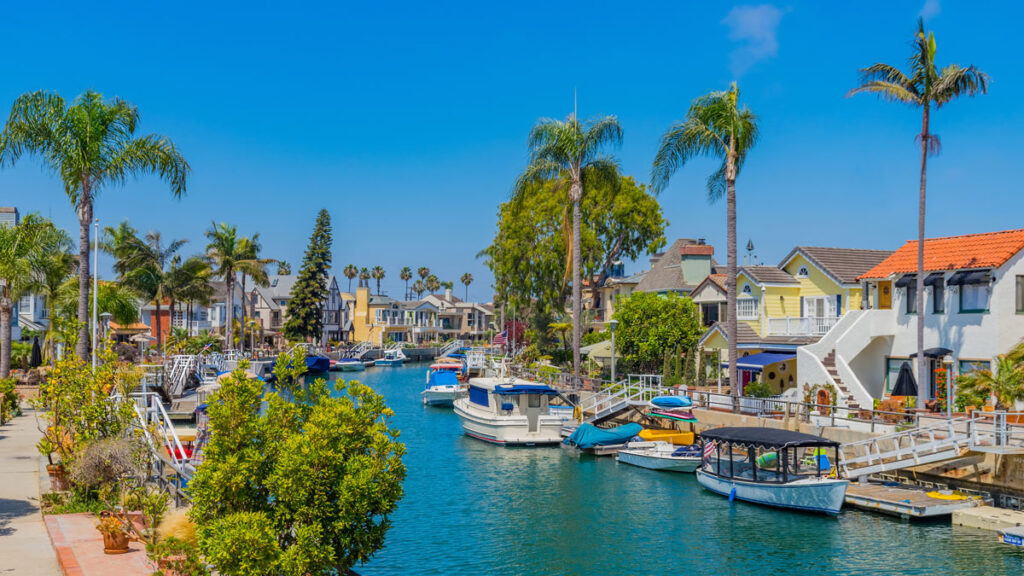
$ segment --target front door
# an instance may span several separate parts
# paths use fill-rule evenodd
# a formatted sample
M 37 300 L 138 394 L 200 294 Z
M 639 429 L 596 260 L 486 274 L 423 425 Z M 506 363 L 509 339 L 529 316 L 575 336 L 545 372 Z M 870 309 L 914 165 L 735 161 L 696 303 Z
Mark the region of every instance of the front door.
M 880 281 L 878 284 L 878 309 L 886 310 L 891 309 L 892 303 L 892 281 Z
M 743 395 L 746 387 L 753 379 L 753 372 L 746 370 L 740 370 L 741 380 L 741 388 L 738 395 Z

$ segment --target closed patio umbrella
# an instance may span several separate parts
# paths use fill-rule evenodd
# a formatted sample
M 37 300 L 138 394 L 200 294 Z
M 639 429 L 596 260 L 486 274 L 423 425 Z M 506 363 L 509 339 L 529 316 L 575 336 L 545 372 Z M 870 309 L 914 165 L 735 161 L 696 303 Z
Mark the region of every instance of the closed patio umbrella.
M 909 362 L 903 362 L 899 371 L 896 383 L 891 392 L 891 396 L 918 396 L 918 388 Z
M 42 358 L 40 345 L 38 337 L 34 337 L 33 342 L 29 363 L 32 368 L 38 367 L 42 365 Z

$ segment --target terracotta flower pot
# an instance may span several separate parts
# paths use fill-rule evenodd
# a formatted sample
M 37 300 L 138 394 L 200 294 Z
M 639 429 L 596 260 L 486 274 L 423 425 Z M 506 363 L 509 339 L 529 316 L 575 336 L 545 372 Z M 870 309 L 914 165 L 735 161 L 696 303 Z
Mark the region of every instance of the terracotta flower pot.
M 57 464 L 55 465 L 51 464 L 46 466 L 51 484 L 51 488 L 55 491 L 67 491 L 69 488 L 67 472 L 63 465 Z
M 113 533 L 109 533 L 103 532 L 104 550 L 104 554 L 123 554 L 129 551 L 129 539 L 127 534 L 123 532 Z

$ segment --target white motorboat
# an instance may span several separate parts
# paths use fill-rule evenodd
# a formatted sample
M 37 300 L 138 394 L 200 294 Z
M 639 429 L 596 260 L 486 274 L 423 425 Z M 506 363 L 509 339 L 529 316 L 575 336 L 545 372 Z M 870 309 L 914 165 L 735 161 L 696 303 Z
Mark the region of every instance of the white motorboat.
M 395 348 L 391 349 L 388 349 L 384 351 L 382 358 L 377 359 L 375 363 L 376 366 L 402 366 L 407 358 L 401 349 Z
M 333 363 L 331 369 L 335 371 L 362 371 L 366 368 L 362 360 L 355 358 L 340 358 Z
M 623 463 L 654 470 L 661 470 L 677 472 L 694 472 L 700 465 L 702 461 L 700 447 L 696 445 L 692 446 L 679 446 L 663 441 L 643 441 L 639 442 L 631 442 L 617 452 L 617 460 Z
M 454 401 L 458 398 L 465 395 L 465 389 L 459 381 L 457 369 L 461 369 L 461 365 L 454 367 L 447 365 L 435 364 L 428 370 L 426 387 L 421 394 L 424 405 L 441 406 L 453 406 Z
M 839 513 L 844 502 L 848 481 L 838 477 L 838 442 L 817 436 L 785 430 L 756 427 L 729 427 L 709 430 L 701 434 L 704 447 L 702 465 L 696 472 L 698 481 L 704 488 L 724 496 L 763 505 L 835 515 Z M 830 462 L 827 453 L 831 447 L 835 460 Z
M 469 380 L 468 397 L 456 399 L 454 403 L 454 411 L 459 416 L 465 435 L 484 441 L 504 445 L 540 445 L 560 443 L 563 414 L 550 412 L 549 400 L 558 395 L 557 391 L 546 385 L 516 378 L 481 377 Z

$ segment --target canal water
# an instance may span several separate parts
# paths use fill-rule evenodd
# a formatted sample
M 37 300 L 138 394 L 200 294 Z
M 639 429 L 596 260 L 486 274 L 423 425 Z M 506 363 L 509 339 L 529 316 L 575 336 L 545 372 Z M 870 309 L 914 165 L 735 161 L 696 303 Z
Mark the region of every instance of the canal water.
M 426 365 L 416 364 L 400 368 L 372 368 L 354 375 L 386 397 L 395 414 L 394 421 L 407 448 L 405 494 L 394 516 L 384 549 L 369 564 L 355 569 L 364 576 L 403 575 L 662 575 L 666 574 L 725 575 L 986 575 L 1024 573 L 1024 550 L 996 542 L 994 533 L 950 526 L 948 522 L 914 523 L 851 510 L 831 518 L 786 512 L 728 500 L 700 489 L 693 475 L 650 471 L 616 463 L 614 458 L 579 457 L 562 448 L 502 448 L 465 437 L 452 410 L 422 406 L 419 394 L 424 385 Z

